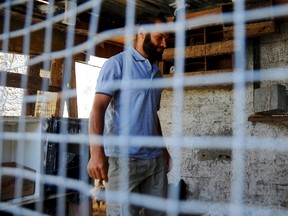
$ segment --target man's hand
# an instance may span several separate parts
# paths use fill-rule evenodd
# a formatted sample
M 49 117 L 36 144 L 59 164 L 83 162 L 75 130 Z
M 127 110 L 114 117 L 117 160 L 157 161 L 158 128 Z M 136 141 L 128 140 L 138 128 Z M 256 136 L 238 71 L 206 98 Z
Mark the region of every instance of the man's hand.
M 167 149 L 165 147 L 163 150 L 163 154 L 164 162 L 167 174 L 172 168 L 172 159 Z
M 93 157 L 92 155 L 88 163 L 87 168 L 88 173 L 91 178 L 97 179 L 101 181 L 103 180 L 106 182 L 108 182 L 108 168 L 109 166 L 107 157 L 105 155 L 102 147 L 97 147 L 97 151 L 94 147 Z

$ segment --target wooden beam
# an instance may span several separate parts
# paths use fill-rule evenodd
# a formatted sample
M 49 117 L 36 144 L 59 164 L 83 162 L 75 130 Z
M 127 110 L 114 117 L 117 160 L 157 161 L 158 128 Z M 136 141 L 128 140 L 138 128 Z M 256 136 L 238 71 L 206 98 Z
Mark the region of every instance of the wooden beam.
M 43 66 L 42 63 L 38 63 L 40 64 L 33 65 L 29 67 L 28 71 L 28 75 L 34 77 L 39 77 L 40 69 L 42 69 Z M 34 102 L 27 102 L 26 105 L 26 116 L 34 116 L 35 112 L 35 102 L 37 101 L 32 101 Z M 29 96 L 33 95 L 36 96 L 37 94 L 37 90 L 33 90 L 29 88 L 29 89 L 26 90 L 25 94 Z
M 217 7 L 215 8 L 204 10 L 193 12 L 187 13 L 186 16 L 186 20 L 190 19 L 194 19 L 202 16 L 216 14 L 222 14 L 222 7 Z M 174 19 L 174 17 L 168 17 L 167 20 L 168 22 L 172 22 Z M 218 22 L 222 20 L 217 20 L 217 21 L 215 20 L 216 23 L 220 23 Z
M 62 85 L 62 77 L 63 69 L 64 59 L 55 59 L 51 61 L 51 70 L 50 81 L 51 85 L 59 87 L 63 86 Z M 62 117 L 63 115 L 63 108 L 64 106 L 61 107 L 61 93 L 58 93 L 57 95 L 57 99 L 55 107 L 55 111 L 54 115 L 57 117 Z
M 51 71 L 50 80 L 50 84 L 54 86 L 61 87 L 62 85 L 62 75 L 63 69 L 64 59 L 53 59 L 51 62 Z
M 77 95 L 74 97 L 70 97 L 69 100 L 69 104 L 68 109 L 69 117 L 74 118 L 78 118 L 78 110 L 77 99 Z M 72 61 L 71 70 L 71 76 L 69 88 L 70 86 L 70 88 L 75 90 L 76 92 L 76 83 L 75 64 L 75 60 Z
M 287 122 L 288 120 L 288 115 L 268 115 L 254 114 L 256 115 L 252 115 L 248 117 L 248 121 L 255 122 Z
M 275 25 L 275 21 L 271 20 L 273 21 L 267 21 L 252 23 L 246 24 L 246 36 L 249 37 L 257 37 L 266 35 L 270 34 L 275 33 L 276 30 Z M 227 39 L 232 39 L 234 35 L 234 26 L 224 26 L 223 28 L 224 34 L 224 38 Z
M 120 36 L 118 37 L 112 38 L 108 40 L 107 39 L 107 43 L 112 43 L 119 44 L 123 46 L 125 43 L 125 37 L 124 36 Z
M 185 49 L 185 53 L 183 57 L 186 58 L 191 57 L 193 58 L 205 56 L 205 45 L 197 45 L 193 46 L 187 46 Z M 170 60 L 175 59 L 175 49 L 178 49 L 176 48 L 167 48 L 169 49 L 165 49 L 163 54 L 162 56 L 163 60 Z
M 197 45 L 193 46 L 187 46 L 185 50 L 185 58 L 194 58 L 208 56 L 219 55 L 223 54 L 232 53 L 234 52 L 234 44 L 232 40 L 227 41 L 210 43 L 210 44 Z M 164 51 L 163 56 L 163 60 L 170 60 L 175 58 L 175 49 L 173 48 L 169 48 Z
M 117 45 L 103 42 L 104 43 L 102 43 L 95 47 L 95 54 L 97 57 L 108 58 L 114 55 L 119 53 L 119 52 L 123 51 L 124 47 L 122 46 Z
M 50 85 L 49 85 L 44 88 L 43 89 L 42 83 L 49 83 L 49 79 L 47 78 L 35 77 L 28 75 L 21 74 L 2 71 L 0 73 L 0 80 L 4 79 L 4 76 L 6 76 L 6 87 L 23 88 L 23 87 L 21 84 L 22 80 L 27 80 L 27 82 L 26 89 L 33 90 L 42 90 L 44 89 L 51 92 L 58 92 L 62 90 L 60 89 L 62 88 Z
M 210 9 L 206 10 L 203 10 L 191 13 L 187 13 L 186 15 L 186 19 L 192 19 L 203 16 L 207 15 L 218 14 L 222 14 L 222 9 L 221 7 L 217 7 L 215 8 Z
M 205 51 L 206 56 L 219 55 L 223 54 L 232 53 L 235 51 L 234 43 L 233 40 L 227 40 L 229 41 L 219 42 L 215 42 L 210 44 L 206 44 Z

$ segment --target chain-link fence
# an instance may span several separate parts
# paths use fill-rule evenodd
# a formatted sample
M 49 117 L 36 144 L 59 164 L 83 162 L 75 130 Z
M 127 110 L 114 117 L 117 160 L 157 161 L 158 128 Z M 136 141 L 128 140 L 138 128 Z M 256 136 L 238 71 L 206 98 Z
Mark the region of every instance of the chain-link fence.
M 1 44 L 0 103 L 0 126 L 1 196 L 0 209 L 1 215 L 105 215 L 105 200 L 115 201 L 163 211 L 170 215 L 288 215 L 288 202 L 287 109 L 288 24 L 288 1 L 283 0 L 267 1 L 238 0 L 232 1 L 134 1 L 106 1 L 119 6 L 118 11 L 124 11 L 122 23 L 114 13 L 117 9 L 102 11 L 105 1 L 82 1 L 7 0 L 0 3 Z M 167 147 L 173 161 L 172 169 L 168 174 L 168 197 L 164 199 L 136 193 L 127 193 L 122 191 L 107 193 L 99 181 L 96 188 L 86 172 L 89 155 L 89 143 L 95 141 L 102 143 L 102 136 L 88 136 L 88 119 L 91 103 L 82 110 L 77 102 L 95 87 L 100 65 L 76 69 L 75 63 L 88 63 L 91 56 L 110 57 L 133 45 L 137 27 L 134 16 L 151 11 L 153 7 L 167 15 L 168 22 L 159 26 L 160 31 L 169 33 L 168 45 L 158 65 L 163 74 L 163 78 L 150 81 L 137 80 L 112 83 L 123 90 L 163 88 L 159 115 L 165 143 L 161 143 L 161 137 L 142 137 L 127 135 L 124 129 L 120 136 L 105 137 L 106 142 L 123 146 L 124 151 L 127 146 Z M 77 76 L 95 70 L 83 83 L 77 83 Z M 129 120 L 130 112 L 124 109 L 122 119 L 124 125 Z M 125 162 L 120 167 L 124 179 L 129 171 Z M 149 32 L 156 31 L 152 25 L 147 25 L 145 29 Z M 81 94 L 77 93 L 78 84 L 84 89 Z M 139 9 L 144 3 L 150 5 Z M 128 93 L 124 100 L 130 101 Z M 79 115 L 80 110 L 86 114 Z

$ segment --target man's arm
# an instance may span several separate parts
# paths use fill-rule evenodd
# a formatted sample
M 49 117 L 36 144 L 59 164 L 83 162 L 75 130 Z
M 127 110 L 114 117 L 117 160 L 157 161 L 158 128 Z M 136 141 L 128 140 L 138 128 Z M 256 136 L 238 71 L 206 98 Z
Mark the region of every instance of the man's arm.
M 105 155 L 104 150 L 102 143 L 96 143 L 94 139 L 90 139 L 90 159 L 87 166 L 87 170 L 90 177 L 108 182 L 108 161 Z M 91 112 L 89 120 L 89 135 L 93 136 L 97 135 L 102 136 L 104 129 L 104 124 L 105 112 L 111 100 L 110 96 L 102 94 L 95 94 Z

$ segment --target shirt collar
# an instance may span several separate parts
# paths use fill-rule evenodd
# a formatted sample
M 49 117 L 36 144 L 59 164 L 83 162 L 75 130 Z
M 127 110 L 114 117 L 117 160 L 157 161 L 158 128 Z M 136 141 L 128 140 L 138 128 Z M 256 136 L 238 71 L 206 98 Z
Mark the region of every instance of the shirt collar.
M 137 61 L 144 61 L 147 59 L 143 57 L 134 47 L 130 46 L 128 49 L 128 50 L 131 54 L 133 58 Z
M 136 61 L 146 61 L 146 60 L 150 63 L 147 59 L 140 54 L 134 47 L 130 46 L 129 48 L 128 46 L 128 50 L 132 56 L 135 60 Z M 152 63 L 154 64 L 150 66 L 154 68 L 152 69 L 155 70 L 155 74 L 159 69 L 156 63 Z

